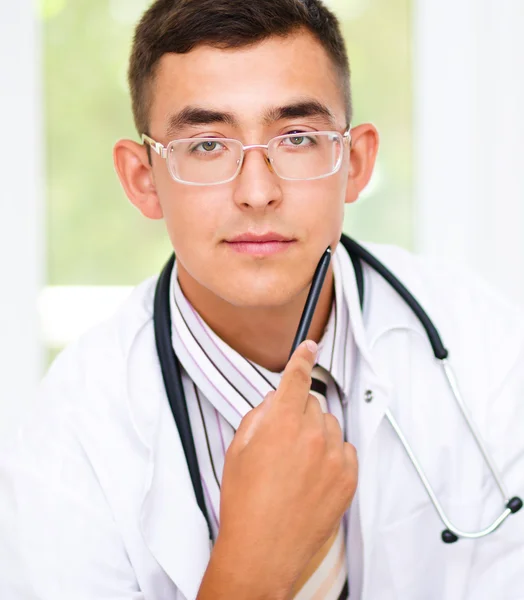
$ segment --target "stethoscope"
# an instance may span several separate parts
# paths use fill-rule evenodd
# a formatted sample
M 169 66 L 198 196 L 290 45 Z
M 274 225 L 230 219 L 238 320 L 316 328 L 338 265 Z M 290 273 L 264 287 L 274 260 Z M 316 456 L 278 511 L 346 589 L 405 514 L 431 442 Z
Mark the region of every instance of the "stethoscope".
M 399 280 L 375 257 L 349 237 L 342 235 L 341 242 L 349 254 L 354 268 L 359 295 L 361 310 L 364 302 L 364 281 L 361 261 L 365 262 L 388 282 L 412 310 L 425 329 L 435 357 L 442 367 L 452 393 L 484 459 L 492 474 L 504 500 L 504 511 L 487 527 L 477 532 L 466 532 L 459 529 L 449 520 L 414 452 L 390 410 L 386 408 L 385 415 L 401 442 L 445 528 L 441 535 L 444 543 L 453 543 L 460 537 L 474 539 L 483 537 L 495 531 L 509 516 L 522 508 L 523 503 L 519 496 L 510 498 L 497 468 L 488 453 L 487 449 L 460 393 L 455 376 L 448 362 L 448 351 L 444 346 L 436 328 L 419 303 Z M 156 289 L 154 303 L 154 327 L 157 350 L 167 396 L 183 447 L 198 505 L 206 519 L 211 541 L 212 539 L 210 519 L 206 508 L 198 463 L 183 386 L 179 361 L 174 351 L 171 339 L 170 280 L 175 259 L 174 253 L 160 274 Z M 305 339 L 330 261 L 332 251 L 328 248 L 318 264 L 290 354 Z

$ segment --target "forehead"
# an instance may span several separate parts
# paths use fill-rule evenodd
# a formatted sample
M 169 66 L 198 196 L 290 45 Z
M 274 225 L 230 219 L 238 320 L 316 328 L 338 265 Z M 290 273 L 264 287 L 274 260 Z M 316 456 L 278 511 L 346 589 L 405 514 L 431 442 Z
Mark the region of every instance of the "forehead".
M 201 45 L 187 54 L 166 54 L 160 60 L 152 87 L 150 114 L 151 132 L 162 133 L 167 131 L 171 116 L 190 106 L 198 106 L 206 109 L 227 112 L 235 115 L 238 126 L 248 129 L 258 126 L 268 126 L 266 116 L 271 108 L 297 102 L 301 97 L 316 101 L 326 106 L 343 127 L 345 113 L 344 98 L 340 78 L 329 56 L 320 43 L 308 32 L 300 31 L 284 38 L 273 37 L 251 46 L 224 50 Z

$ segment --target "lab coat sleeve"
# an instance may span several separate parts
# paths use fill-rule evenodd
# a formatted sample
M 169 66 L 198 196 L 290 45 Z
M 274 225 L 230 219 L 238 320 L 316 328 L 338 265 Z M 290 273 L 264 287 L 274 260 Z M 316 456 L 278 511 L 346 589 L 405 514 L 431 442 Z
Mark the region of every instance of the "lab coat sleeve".
M 487 442 L 495 462 L 499 467 L 510 497 L 517 496 L 524 500 L 524 330 L 520 317 L 516 316 L 505 332 L 500 344 L 495 347 L 505 371 L 498 385 L 494 385 L 489 395 L 490 400 L 486 430 Z M 475 548 L 467 596 L 467 600 L 524 600 L 524 507 L 518 513 L 511 515 L 496 532 L 474 542 Z M 483 523 L 491 523 L 502 511 L 501 496 L 490 475 L 485 481 L 483 493 Z M 516 349 L 509 354 L 507 348 Z M 496 363 L 497 357 L 491 360 Z
M 71 427 L 71 416 L 75 402 L 66 396 L 71 394 L 70 385 L 62 384 L 60 377 L 50 375 L 46 380 L 30 415 L 6 450 L 0 452 L 0 597 L 4 600 L 144 600 L 110 510 L 88 460 Z

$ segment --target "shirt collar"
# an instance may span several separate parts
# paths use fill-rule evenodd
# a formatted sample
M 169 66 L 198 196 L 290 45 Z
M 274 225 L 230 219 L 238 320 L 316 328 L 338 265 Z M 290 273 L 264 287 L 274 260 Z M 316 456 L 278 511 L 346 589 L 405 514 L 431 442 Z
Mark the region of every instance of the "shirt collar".
M 177 278 L 177 266 L 175 262 L 171 280 L 171 305 L 173 328 L 173 343 L 179 359 L 191 378 L 198 385 L 201 381 L 207 390 L 206 395 L 214 404 L 224 406 L 227 398 L 229 421 L 239 421 L 235 413 L 241 416 L 260 403 L 267 393 L 278 386 L 283 372 L 272 372 L 246 359 L 227 344 L 212 330 L 192 306 L 183 293 Z M 355 356 L 348 299 L 346 291 L 351 288 L 351 282 L 347 281 L 353 270 L 345 249 L 338 244 L 333 256 L 333 265 L 335 293 L 331 312 L 324 333 L 320 342 L 317 363 L 329 372 L 344 394 L 349 394 L 352 368 Z

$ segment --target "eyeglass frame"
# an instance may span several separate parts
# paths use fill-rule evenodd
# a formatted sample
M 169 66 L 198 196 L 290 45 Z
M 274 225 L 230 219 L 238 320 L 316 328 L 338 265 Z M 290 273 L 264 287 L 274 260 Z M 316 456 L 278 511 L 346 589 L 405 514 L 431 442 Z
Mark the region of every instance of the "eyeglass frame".
M 242 152 L 238 165 L 237 170 L 233 176 L 226 180 L 213 183 L 203 183 L 189 182 L 181 179 L 175 176 L 168 166 L 168 171 L 173 179 L 178 182 L 186 185 L 199 186 L 219 185 L 231 182 L 240 174 L 244 163 L 246 151 L 254 149 L 266 149 L 266 159 L 271 169 L 279 178 L 289 181 L 309 181 L 321 179 L 328 177 L 337 173 L 341 166 L 343 158 L 342 152 L 333 171 L 327 174 L 316 177 L 303 179 L 289 178 L 283 177 L 275 171 L 272 164 L 272 160 L 269 156 L 269 146 L 274 140 L 289 137 L 303 137 L 293 133 L 272 137 L 267 144 L 244 145 L 241 141 L 235 138 L 204 137 L 184 138 L 171 140 L 166 147 L 146 134 L 141 135 L 142 144 L 146 145 L 150 148 L 163 159 L 166 160 L 166 167 L 170 147 L 177 142 L 187 142 L 201 140 L 213 140 L 232 141 L 241 145 Z M 343 134 L 336 130 L 330 131 L 304 131 L 298 132 L 305 137 L 308 133 L 317 135 L 320 134 L 337 134 L 341 140 L 342 148 L 346 142 L 351 149 L 351 124 L 348 124 Z

